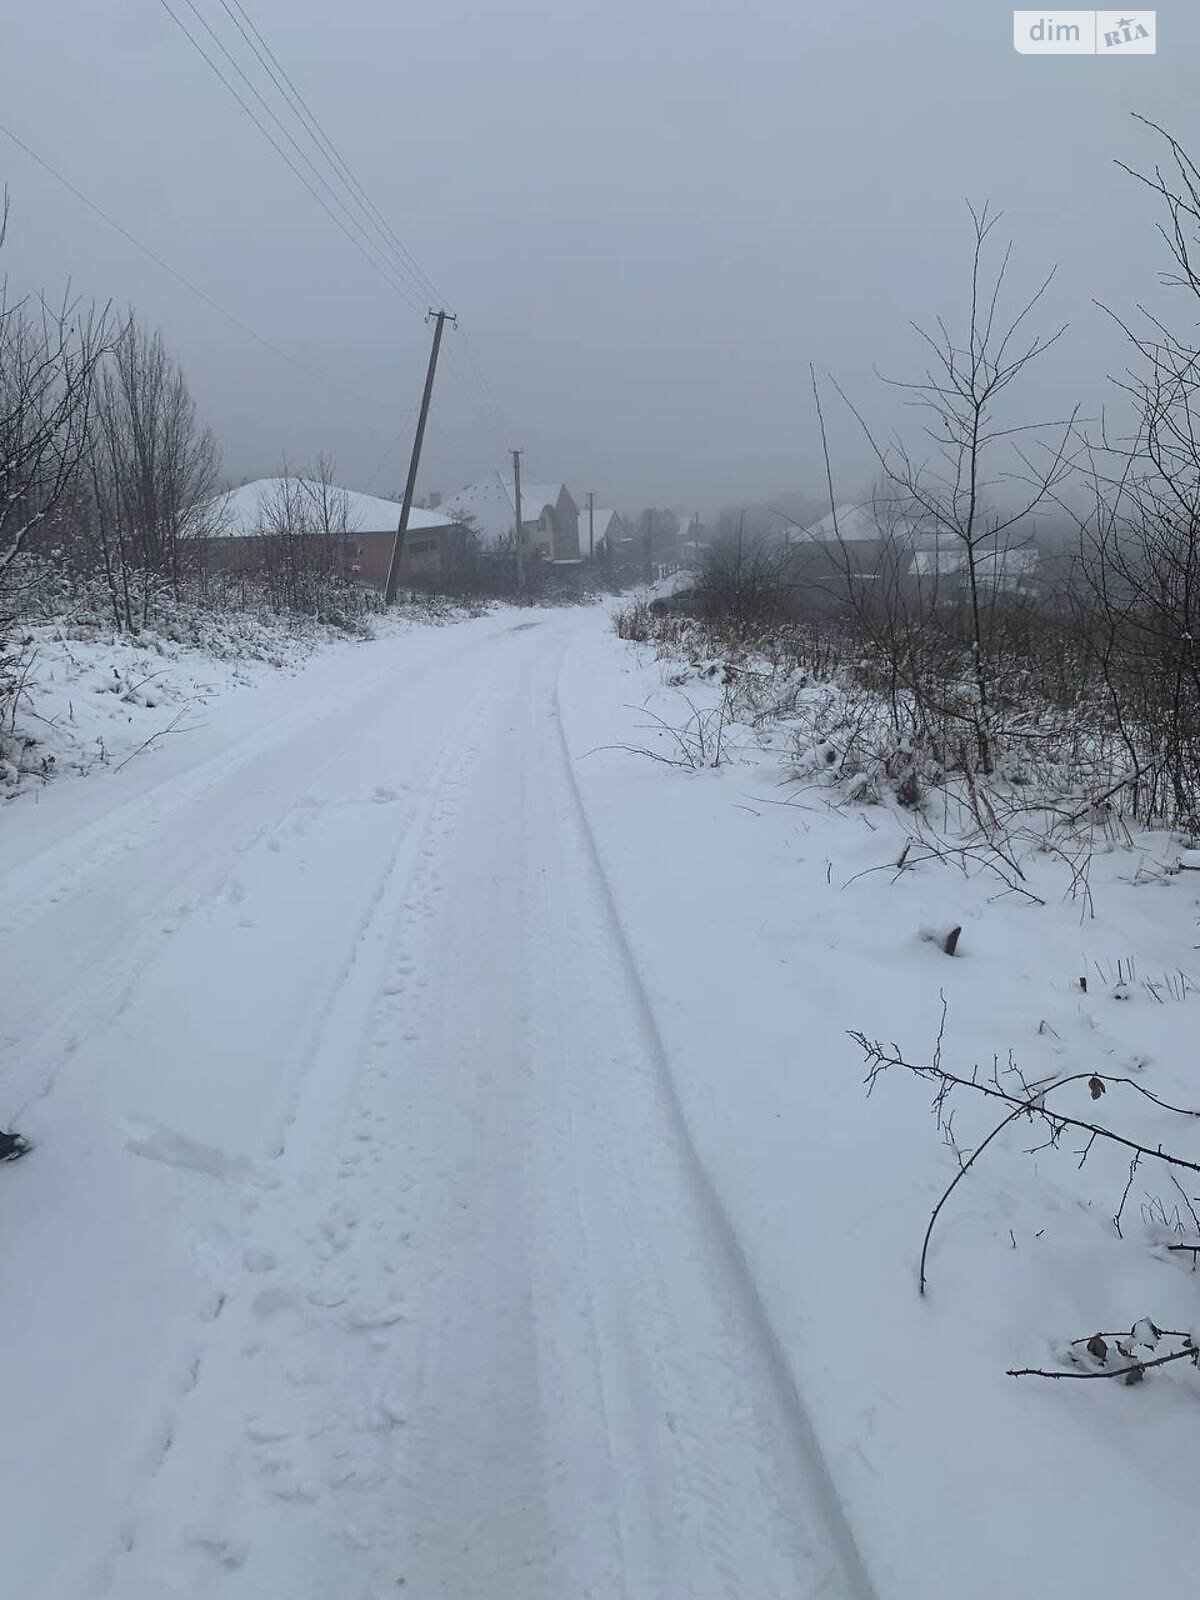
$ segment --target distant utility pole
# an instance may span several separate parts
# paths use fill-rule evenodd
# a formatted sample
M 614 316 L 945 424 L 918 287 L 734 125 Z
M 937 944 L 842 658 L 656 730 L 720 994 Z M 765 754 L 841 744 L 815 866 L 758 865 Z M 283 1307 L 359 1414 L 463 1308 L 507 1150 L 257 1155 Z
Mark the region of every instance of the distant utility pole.
M 647 584 L 651 583 L 653 568 L 652 561 L 654 514 L 653 508 L 647 508 L 645 515 L 646 522 L 645 537 L 645 577 Z
M 520 478 L 520 459 L 523 450 L 513 448 L 511 452 L 512 456 L 514 481 L 514 500 L 516 547 L 516 569 L 518 590 L 524 590 L 524 570 L 522 544 L 522 508 Z
M 395 602 L 399 584 L 400 568 L 409 521 L 444 324 L 448 320 L 456 325 L 456 317 L 444 310 L 435 312 L 431 310 L 425 320 L 435 322 L 434 334 L 418 421 L 414 438 L 399 522 L 390 557 L 385 593 L 386 604 L 390 605 Z
M 594 562 L 594 491 L 589 491 L 588 496 L 589 530 L 589 561 Z

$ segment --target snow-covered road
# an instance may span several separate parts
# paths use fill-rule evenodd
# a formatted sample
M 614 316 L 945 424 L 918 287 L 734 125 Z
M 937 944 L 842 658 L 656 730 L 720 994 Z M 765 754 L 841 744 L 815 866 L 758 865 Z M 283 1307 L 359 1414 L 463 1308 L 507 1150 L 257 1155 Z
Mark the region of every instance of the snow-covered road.
M 203 733 L 109 780 L 51 791 L 0 846 L 0 923 L 5 979 L 0 1108 L 38 1142 L 34 1157 L 3 1172 L 5 1438 L 20 1445 L 0 1453 L 0 1545 L 10 1592 L 53 1600 L 231 1597 L 373 1600 L 399 1592 L 464 1600 L 864 1599 L 874 1590 L 740 1244 L 691 1142 L 667 1050 L 602 869 L 561 726 L 559 674 L 579 636 L 604 628 L 599 611 L 492 617 L 340 652 L 239 705 Z

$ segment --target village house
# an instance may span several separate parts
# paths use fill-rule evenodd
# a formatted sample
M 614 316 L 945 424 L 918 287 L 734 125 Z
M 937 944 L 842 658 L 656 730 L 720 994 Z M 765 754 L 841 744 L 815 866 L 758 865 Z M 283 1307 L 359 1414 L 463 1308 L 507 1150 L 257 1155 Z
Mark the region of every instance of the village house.
M 802 531 L 788 526 L 776 535 L 788 557 L 794 581 L 810 583 L 835 593 L 849 581 L 872 582 L 881 571 L 925 590 L 935 588 L 947 602 L 960 598 L 969 580 L 966 545 L 951 530 L 934 526 L 930 518 L 911 519 L 870 503 L 842 505 Z M 1036 527 L 1031 518 L 1026 526 L 1010 528 L 996 542 L 981 536 L 975 555 L 975 577 L 980 587 L 994 593 L 1027 594 L 1036 591 L 1043 555 L 1036 539 Z
M 578 506 L 563 483 L 521 483 L 521 545 L 523 554 L 555 563 L 578 562 L 581 556 Z M 494 554 L 514 547 L 516 531 L 515 493 L 513 480 L 496 473 L 492 478 L 480 480 L 444 500 L 437 514 L 464 523 L 474 532 L 481 551 Z
M 618 552 L 623 542 L 629 538 L 628 530 L 623 520 L 615 510 L 596 507 L 590 512 L 584 508 L 579 515 L 579 533 L 580 553 L 584 556 L 594 555 L 597 560 L 609 559 Z
M 264 541 L 287 539 L 337 544 L 344 574 L 357 583 L 384 588 L 401 511 L 401 503 L 311 479 L 292 477 L 258 478 L 232 490 L 213 503 L 212 533 L 206 542 L 209 565 L 214 569 L 251 572 L 263 563 Z M 465 531 L 443 512 L 412 507 L 400 570 L 400 582 L 439 582 L 451 575 L 464 559 Z
M 680 567 L 692 573 L 701 569 L 711 547 L 704 524 L 698 512 L 679 514 L 679 527 L 675 542 L 674 557 Z

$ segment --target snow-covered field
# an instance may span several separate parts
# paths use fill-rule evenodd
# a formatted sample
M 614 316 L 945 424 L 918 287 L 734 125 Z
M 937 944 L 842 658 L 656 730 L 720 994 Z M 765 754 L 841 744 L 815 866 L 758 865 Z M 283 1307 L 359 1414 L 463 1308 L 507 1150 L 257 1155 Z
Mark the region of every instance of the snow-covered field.
M 1123 1158 L 1028 1148 L 1023 1123 L 1001 1136 L 954 1192 L 933 1239 L 928 1297 L 916 1295 L 916 1262 L 928 1214 L 956 1168 L 929 1115 L 929 1088 L 894 1068 L 867 1099 L 856 1027 L 927 1059 L 946 1003 L 943 1061 L 967 1068 L 1013 1052 L 1032 1078 L 1082 1069 L 1133 1076 L 1173 1104 L 1197 1104 L 1195 954 L 1200 878 L 1162 836 L 1096 855 L 1088 917 L 1060 860 L 1033 864 L 1040 906 L 942 865 L 894 876 L 904 818 L 783 786 L 781 757 L 735 728 L 722 767 L 687 773 L 629 750 L 690 713 L 660 662 L 616 639 L 598 608 L 493 615 L 327 649 L 238 693 L 213 692 L 193 725 L 124 764 L 31 790 L 0 811 L 0 930 L 4 975 L 0 1115 L 35 1141 L 29 1158 L 0 1170 L 4 1439 L 0 1483 L 5 1592 L 54 1600 L 375 1600 L 397 1593 L 468 1600 L 758 1600 L 1191 1594 L 1200 1578 L 1189 1500 L 1198 1375 L 1183 1361 L 1133 1386 L 1007 1378 L 1010 1365 L 1053 1365 L 1059 1342 L 1148 1317 L 1171 1329 L 1200 1323 L 1190 1256 L 1166 1251 L 1179 1198 L 1163 1173 L 1138 1168 L 1119 1239 L 1111 1219 L 1128 1174 Z M 1092 1114 L 1197 1159 L 1188 1124 L 1112 1091 Z M 999 1119 L 963 1101 L 955 1133 L 966 1151 Z M 954 959 L 919 932 L 954 922 L 964 930 Z M 700 706 L 721 691 L 687 683 Z

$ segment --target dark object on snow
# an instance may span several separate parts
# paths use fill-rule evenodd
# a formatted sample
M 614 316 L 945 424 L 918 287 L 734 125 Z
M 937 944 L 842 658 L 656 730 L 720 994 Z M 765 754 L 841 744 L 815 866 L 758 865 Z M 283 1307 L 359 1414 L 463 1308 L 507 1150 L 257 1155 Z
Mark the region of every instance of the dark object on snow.
M 29 1151 L 30 1147 L 27 1141 L 19 1135 L 0 1130 L 0 1161 L 10 1161 L 18 1159 Z
M 937 945 L 948 956 L 955 956 L 962 931 L 961 925 L 946 924 L 920 928 L 920 938 Z

